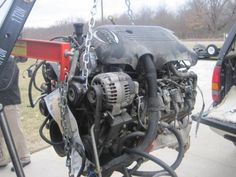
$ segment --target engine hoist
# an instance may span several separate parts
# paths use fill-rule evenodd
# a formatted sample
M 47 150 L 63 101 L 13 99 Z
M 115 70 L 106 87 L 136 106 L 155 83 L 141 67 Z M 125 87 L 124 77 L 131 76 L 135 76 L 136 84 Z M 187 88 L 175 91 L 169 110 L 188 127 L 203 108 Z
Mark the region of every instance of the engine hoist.
M 49 41 L 26 39 L 17 39 L 36 0 L 14 0 L 0 28 L 0 73 L 10 54 L 17 56 L 43 60 L 35 69 L 31 78 L 29 89 L 30 106 L 35 107 L 31 92 L 32 86 L 36 85 L 35 78 L 38 71 L 42 67 L 44 82 L 39 89 L 41 96 L 38 102 L 41 113 L 45 116 L 45 120 L 40 129 L 40 135 L 46 142 L 53 146 L 57 154 L 62 157 L 66 156 L 66 164 L 69 169 L 69 176 L 87 176 L 110 177 L 116 170 L 126 177 L 134 176 L 155 176 L 166 175 L 177 177 L 174 170 L 180 165 L 189 142 L 189 134 L 191 127 L 191 121 L 189 117 L 194 107 L 196 97 L 197 75 L 189 70 L 192 65 L 196 64 L 197 56 L 185 47 L 170 30 L 156 26 L 138 26 L 134 25 L 133 11 L 131 9 L 129 0 L 125 0 L 128 10 L 128 14 L 132 25 L 103 25 L 95 28 L 95 18 L 98 0 L 94 0 L 88 25 L 88 33 L 83 35 L 83 24 L 75 24 L 75 35 L 64 37 L 57 37 Z M 24 176 L 4 115 L 1 110 L 0 122 L 16 172 L 18 177 Z M 178 151 L 178 157 L 172 165 L 168 165 L 156 157 L 152 156 L 150 152 L 165 147 L 173 148 Z M 143 171 L 138 168 L 147 160 L 151 160 L 164 169 L 159 171 Z M 44 127 L 49 127 L 50 140 L 45 137 L 42 132 Z M 135 166 L 131 167 L 135 162 Z
M 65 74 L 69 72 L 70 62 L 68 54 L 67 56 L 67 51 L 69 52 L 71 48 L 69 43 L 62 42 L 44 41 L 39 40 L 25 39 L 17 40 L 28 17 L 33 7 L 36 0 L 14 0 L 11 5 L 0 27 L 0 74 L 3 69 L 6 62 L 11 54 L 17 56 L 25 57 L 29 57 L 34 59 L 39 58 L 42 60 L 50 61 L 59 63 L 61 67 L 60 75 L 60 79 L 63 81 L 65 78 Z M 12 136 L 3 112 L 3 107 L 0 103 L 0 112 L 1 110 L 0 119 L 0 123 L 3 134 L 14 166 L 16 173 L 18 177 L 23 177 L 25 176 L 19 160 Z M 4 0 L 1 6 L 3 6 L 6 2 Z

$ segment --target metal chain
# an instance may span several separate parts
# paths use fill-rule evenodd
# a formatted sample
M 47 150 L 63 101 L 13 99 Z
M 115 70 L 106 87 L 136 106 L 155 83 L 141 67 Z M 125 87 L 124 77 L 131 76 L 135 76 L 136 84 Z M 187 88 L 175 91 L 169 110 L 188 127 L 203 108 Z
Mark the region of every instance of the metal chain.
M 125 0 L 125 3 L 128 9 L 127 12 L 128 15 L 132 25 L 136 24 L 135 23 L 134 20 L 135 22 L 133 12 L 131 8 L 131 4 L 130 0 Z
M 83 56 L 83 60 L 84 66 L 82 70 L 82 75 L 85 79 L 85 83 L 84 86 L 87 91 L 88 85 L 88 75 L 89 73 L 88 68 L 88 64 L 90 60 L 90 52 L 91 42 L 93 38 L 93 29 L 95 25 L 96 19 L 95 21 L 95 17 L 97 13 L 97 8 L 98 0 L 94 0 L 92 8 L 90 12 L 91 12 L 91 17 L 88 24 L 88 30 L 85 42 L 85 52 Z
M 77 61 L 78 61 L 79 53 L 76 49 L 73 54 L 72 63 L 71 62 L 70 72 L 65 76 L 65 80 L 59 84 L 60 102 L 59 104 L 61 117 L 61 125 L 63 129 L 63 138 L 65 146 L 64 147 L 67 157 L 66 161 L 66 165 L 69 169 L 69 175 L 71 172 L 71 154 L 73 146 L 73 140 L 74 142 L 73 135 L 74 133 L 72 129 L 71 122 L 69 114 L 68 102 L 67 98 L 69 86 L 69 82 L 73 77 L 75 72 Z
M 63 137 L 65 145 L 65 151 L 67 155 L 67 158 L 66 165 L 69 169 L 69 175 L 71 171 L 71 157 L 72 142 L 73 134 L 70 122 L 68 106 L 67 102 L 68 84 L 69 80 L 71 76 L 67 77 L 69 76 L 67 74 L 65 81 L 61 83 L 59 87 L 60 97 L 60 105 L 59 103 L 61 118 L 61 123 L 63 130 Z M 90 60 L 90 51 L 91 43 L 93 36 L 93 29 L 95 25 L 95 16 L 97 12 L 97 0 L 94 0 L 93 6 L 91 10 L 91 16 L 90 20 L 88 24 L 89 27 L 85 43 L 85 52 L 83 56 L 83 59 L 84 67 L 82 70 L 82 75 L 85 79 L 85 84 L 84 84 L 86 91 L 88 87 L 88 75 L 89 73 L 88 68 L 88 64 Z
M 67 98 L 68 88 L 68 84 L 67 80 L 62 83 L 61 83 L 59 87 L 60 97 L 60 104 L 59 104 L 61 116 L 61 123 L 63 130 L 63 138 L 65 146 L 64 147 L 67 157 L 66 161 L 66 165 L 69 169 L 69 175 L 71 171 L 71 160 L 70 156 L 72 144 L 71 145 L 72 132 L 69 121 L 68 115 Z

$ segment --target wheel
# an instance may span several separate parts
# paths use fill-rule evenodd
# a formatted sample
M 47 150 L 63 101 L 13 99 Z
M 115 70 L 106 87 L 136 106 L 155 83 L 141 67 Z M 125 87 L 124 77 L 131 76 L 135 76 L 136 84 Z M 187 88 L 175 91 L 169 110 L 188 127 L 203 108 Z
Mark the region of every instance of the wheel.
M 208 45 L 206 49 L 208 54 L 210 55 L 208 56 L 214 56 L 218 55 L 218 48 L 213 44 L 209 44 L 211 45 Z

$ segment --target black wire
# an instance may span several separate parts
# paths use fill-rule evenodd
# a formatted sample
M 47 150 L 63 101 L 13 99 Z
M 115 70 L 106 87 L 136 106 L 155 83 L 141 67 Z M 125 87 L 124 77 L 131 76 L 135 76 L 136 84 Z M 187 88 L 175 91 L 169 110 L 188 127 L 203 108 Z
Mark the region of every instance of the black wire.
M 167 164 L 158 158 L 152 155 L 142 151 L 135 149 L 125 149 L 125 153 L 126 152 L 130 154 L 136 154 L 146 158 L 154 162 L 163 168 L 165 168 L 163 169 L 169 173 L 169 175 L 171 175 L 173 177 L 177 177 L 177 175 L 173 169 Z M 141 176 L 145 176 L 147 175 L 143 175 Z
M 125 142 L 130 139 L 136 137 L 141 137 L 145 136 L 145 133 L 143 132 L 138 131 L 136 132 L 131 133 L 124 137 L 122 137 L 119 143 L 118 148 L 118 149 L 119 154 L 122 150 L 122 148 Z
M 205 108 L 205 102 L 204 98 L 203 93 L 199 86 L 197 86 L 197 87 L 200 92 L 202 100 L 202 106 L 201 110 L 197 119 L 196 129 L 195 131 L 195 135 L 196 137 L 199 129 L 199 128 L 202 116 L 204 112 Z
M 174 170 L 178 168 L 180 164 L 181 163 L 184 156 L 185 151 L 184 147 L 184 143 L 181 135 L 176 128 L 170 125 L 161 124 L 161 126 L 165 127 L 166 128 L 174 134 L 178 142 L 178 153 L 179 151 L 177 158 L 173 164 L 172 163 L 171 168 L 175 169 Z
M 43 90 L 38 87 L 35 81 L 36 81 L 34 78 L 33 82 L 35 89 L 41 92 L 43 92 Z M 37 59 L 36 63 L 32 64 L 27 70 L 27 71 L 31 70 L 31 67 L 32 69 L 35 65 L 37 68 L 38 61 Z M 31 77 L 32 77 L 32 76 L 31 75 Z
M 182 137 L 175 127 L 172 126 L 165 123 L 161 123 L 161 126 L 168 129 L 170 131 L 175 135 L 178 142 L 178 155 L 175 161 L 170 167 L 174 170 L 178 168 L 181 163 L 184 156 L 185 151 L 184 147 L 184 143 Z M 166 174 L 164 170 L 152 172 L 136 171 L 132 170 L 132 174 L 139 176 L 154 176 L 154 175 L 156 176 Z
M 47 143 L 53 146 L 56 145 L 60 145 L 64 143 L 64 141 L 58 142 L 53 142 L 46 137 L 43 133 L 43 130 L 47 123 L 49 119 L 47 116 L 46 118 L 40 127 L 39 132 L 41 138 Z
M 191 66 L 187 65 L 183 59 L 182 61 L 187 71 L 189 70 Z
M 39 87 L 38 87 L 36 83 L 36 79 L 35 78 L 33 83 L 35 88 L 35 89 L 41 92 L 45 91 L 43 90 Z M 37 66 L 38 59 L 35 64 Z
M 123 169 L 124 177 L 131 177 L 131 175 L 126 167 L 124 165 Z
M 70 42 L 74 45 L 76 46 L 74 47 L 79 47 L 79 44 L 73 36 L 56 36 L 58 37 L 51 38 L 50 41 L 58 40 L 61 39 L 65 42 Z
M 43 61 L 38 64 L 40 65 L 37 65 L 33 73 L 29 83 L 28 90 L 28 96 L 30 105 L 33 109 L 35 107 L 32 94 L 32 87 L 35 81 L 36 75 L 39 69 L 45 62 L 46 61 Z
M 39 87 L 37 86 L 36 81 L 34 78 L 33 84 L 36 90 L 41 91 L 39 92 L 44 92 L 44 90 L 43 90 Z
M 56 40 L 61 39 L 65 41 L 69 41 L 69 38 L 65 36 L 56 36 L 58 37 L 51 38 L 50 41 L 52 41 Z

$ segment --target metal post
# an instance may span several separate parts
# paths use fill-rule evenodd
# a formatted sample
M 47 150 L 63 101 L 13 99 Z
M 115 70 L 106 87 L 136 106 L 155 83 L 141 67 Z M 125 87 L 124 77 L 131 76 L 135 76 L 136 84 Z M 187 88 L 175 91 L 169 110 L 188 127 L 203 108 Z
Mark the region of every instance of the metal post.
M 25 175 L 21 164 L 18 156 L 17 152 L 12 136 L 9 126 L 3 111 L 3 106 L 0 102 L 0 125 L 5 141 L 11 158 L 13 165 L 14 166 L 17 177 L 25 177 Z
M 104 19 L 104 11 L 103 13 L 104 9 L 103 0 L 101 0 L 101 18 L 103 23 Z

